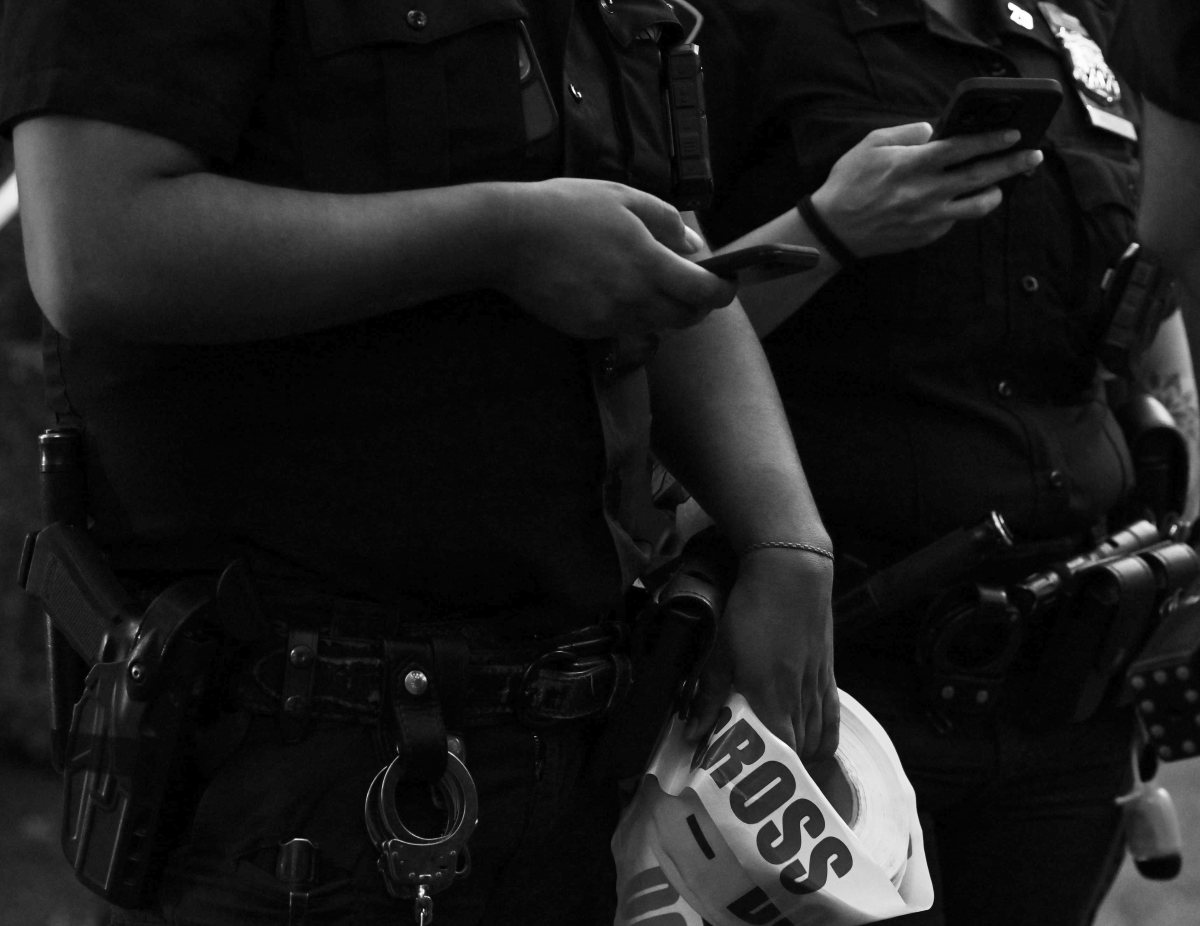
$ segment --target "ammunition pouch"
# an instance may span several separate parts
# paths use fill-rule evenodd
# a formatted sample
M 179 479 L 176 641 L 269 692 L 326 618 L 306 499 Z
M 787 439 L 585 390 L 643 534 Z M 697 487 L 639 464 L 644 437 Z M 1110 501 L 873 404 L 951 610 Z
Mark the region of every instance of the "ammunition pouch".
M 1038 723 L 1083 722 L 1096 712 L 1147 635 L 1153 621 L 1158 592 L 1151 569 L 1139 555 L 1128 555 L 1093 567 L 1060 602 L 1041 633 L 1043 644 L 1032 682 L 1025 694 L 1026 706 Z

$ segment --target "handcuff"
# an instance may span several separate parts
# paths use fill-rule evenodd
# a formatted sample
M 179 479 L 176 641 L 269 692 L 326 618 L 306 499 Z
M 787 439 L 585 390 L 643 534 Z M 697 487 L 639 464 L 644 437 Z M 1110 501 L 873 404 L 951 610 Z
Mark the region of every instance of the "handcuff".
M 478 817 L 478 796 L 475 784 L 463 761 L 448 749 L 446 771 L 434 787 L 447 817 L 441 836 L 427 837 L 413 832 L 401 818 L 396 799 L 397 788 L 406 784 L 403 759 L 399 755 L 378 772 L 368 789 L 364 804 L 364 818 L 370 839 L 380 853 L 378 866 L 390 896 L 413 900 L 416 926 L 429 926 L 433 920 L 433 897 L 467 874 L 470 867 L 467 842 L 476 825 Z

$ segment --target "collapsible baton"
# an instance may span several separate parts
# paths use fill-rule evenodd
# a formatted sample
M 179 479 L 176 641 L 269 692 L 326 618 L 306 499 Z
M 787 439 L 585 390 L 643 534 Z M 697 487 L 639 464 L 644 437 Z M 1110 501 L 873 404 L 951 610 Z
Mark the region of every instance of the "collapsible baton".
M 86 479 L 81 433 L 75 428 L 52 428 L 39 436 L 40 468 L 40 490 L 43 525 L 58 522 L 83 527 L 86 522 Z M 63 773 L 64 754 L 73 706 L 83 691 L 88 665 L 71 646 L 48 613 L 45 617 L 45 639 L 47 663 L 47 679 L 50 697 L 50 734 L 52 764 L 56 772 Z
M 1001 514 L 992 510 L 978 524 L 952 531 L 897 563 L 879 571 L 864 582 L 840 596 L 833 603 L 836 635 L 848 637 L 870 629 L 879 621 L 909 609 L 938 590 L 957 583 L 998 551 L 1012 547 L 1013 539 Z

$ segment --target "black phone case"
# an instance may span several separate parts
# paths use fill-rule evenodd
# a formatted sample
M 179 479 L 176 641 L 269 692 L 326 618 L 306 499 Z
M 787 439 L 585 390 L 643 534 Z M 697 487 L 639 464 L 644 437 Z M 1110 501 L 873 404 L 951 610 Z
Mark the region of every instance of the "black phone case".
M 719 276 L 738 279 L 742 282 L 759 282 L 814 268 L 821 257 L 816 249 L 795 245 L 758 245 L 706 258 L 698 262 L 700 266 Z
M 1021 131 L 1021 137 L 1013 148 L 1037 148 L 1061 103 L 1064 92 L 1056 80 L 1045 78 L 973 78 L 959 83 L 953 97 L 936 124 L 934 138 L 941 139 L 961 135 L 1015 128 Z

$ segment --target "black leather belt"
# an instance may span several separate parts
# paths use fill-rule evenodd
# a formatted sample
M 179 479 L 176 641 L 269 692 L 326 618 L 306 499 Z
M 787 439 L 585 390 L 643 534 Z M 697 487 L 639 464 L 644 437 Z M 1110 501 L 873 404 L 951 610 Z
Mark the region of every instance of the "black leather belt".
M 454 622 L 414 626 L 401 640 L 436 640 L 440 638 L 466 644 L 464 672 L 456 673 L 464 690 L 443 691 L 443 701 L 451 699 L 461 706 L 461 721 L 467 726 L 515 718 L 527 724 L 538 725 L 601 716 L 624 695 L 630 683 L 630 659 L 623 651 L 623 633 L 619 624 L 597 625 L 544 641 L 535 647 L 488 644 L 480 640 L 489 634 L 475 622 L 470 633 Z M 390 692 L 400 684 L 414 695 L 435 682 L 435 667 L 403 662 L 410 657 L 396 655 L 395 640 L 378 637 L 337 637 L 327 630 L 289 628 L 271 635 L 278 644 L 243 662 L 232 680 L 236 705 L 257 714 L 302 714 L 308 720 L 373 724 L 390 709 Z

